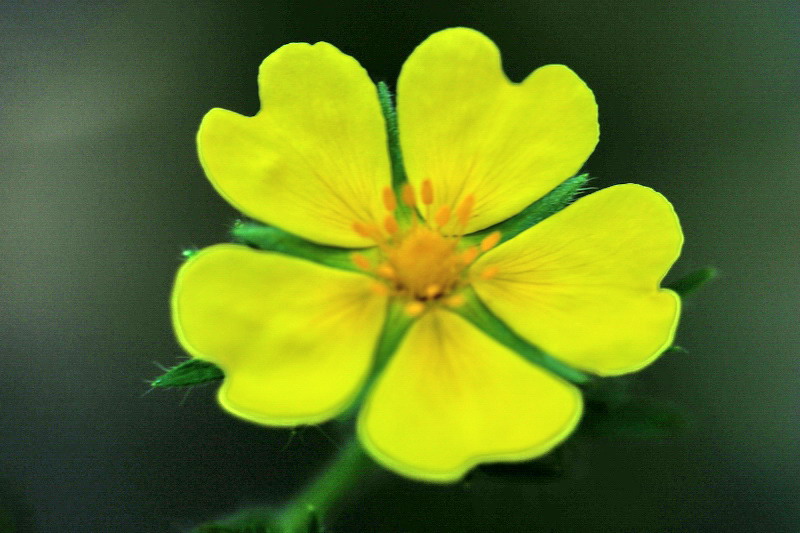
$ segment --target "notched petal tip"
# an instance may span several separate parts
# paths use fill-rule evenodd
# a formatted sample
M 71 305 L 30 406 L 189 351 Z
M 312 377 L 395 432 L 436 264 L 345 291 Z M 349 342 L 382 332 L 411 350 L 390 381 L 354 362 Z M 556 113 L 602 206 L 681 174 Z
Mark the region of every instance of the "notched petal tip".
M 261 108 L 252 118 L 220 109 L 209 111 L 198 129 L 198 153 L 205 172 L 216 189 L 229 203 L 250 217 L 320 244 L 348 247 L 366 247 L 371 243 L 353 233 L 350 228 L 354 220 L 379 220 L 383 213 L 380 192 L 391 180 L 384 124 L 374 84 L 359 62 L 326 42 L 296 43 L 285 45 L 268 56 L 259 67 L 258 86 Z
M 361 444 L 374 460 L 386 468 L 407 478 L 422 482 L 441 484 L 447 484 L 456 483 L 464 479 L 470 471 L 482 464 L 501 463 L 515 463 L 535 460 L 551 452 L 569 438 L 578 426 L 583 416 L 584 410 L 583 398 L 578 388 L 571 391 L 575 406 L 572 416 L 564 425 L 561 431 L 533 446 L 518 451 L 493 454 L 474 455 L 449 468 L 436 470 L 419 468 L 414 465 L 401 461 L 377 447 L 366 433 L 363 424 L 358 424 L 357 431 Z
M 414 325 L 369 395 L 358 419 L 358 435 L 366 450 L 382 465 L 406 477 L 428 482 L 447 483 L 458 481 L 478 463 L 526 461 L 544 455 L 570 435 L 577 425 L 583 410 L 582 395 L 576 387 L 531 364 L 489 338 L 463 319 L 445 310 L 426 314 Z
M 256 423 L 283 426 L 317 423 L 330 418 L 345 409 L 359 391 L 371 363 L 372 351 L 385 314 L 386 298 L 371 290 L 372 281 L 368 276 L 326 267 L 307 261 L 272 252 L 257 251 L 241 245 L 223 244 L 207 248 L 184 263 L 178 273 L 172 299 L 172 310 L 175 330 L 181 344 L 191 355 L 215 362 L 226 376 L 218 395 L 221 405 L 232 414 Z
M 281 46 L 268 55 L 259 65 L 259 82 L 262 81 L 264 72 L 276 66 L 284 69 L 288 65 L 305 63 L 309 61 L 324 62 L 335 62 L 343 61 L 357 65 L 359 69 L 363 70 L 359 62 L 351 56 L 343 52 L 334 45 L 325 41 L 319 41 L 314 43 L 302 42 L 292 42 Z
M 606 188 L 584 197 L 483 256 L 474 267 L 481 268 L 494 264 L 503 272 L 503 277 L 476 281 L 474 288 L 486 305 L 522 337 L 555 357 L 583 370 L 604 376 L 617 375 L 636 371 L 653 362 L 672 343 L 680 313 L 680 300 L 673 292 L 660 287 L 662 280 L 679 255 L 683 240 L 680 224 L 672 206 L 663 196 L 650 188 L 633 183 Z M 529 321 L 530 309 L 537 309 L 537 321 Z
M 573 71 L 561 65 L 546 66 L 536 70 L 521 83 L 513 83 L 504 72 L 499 49 L 489 38 L 477 31 L 464 28 L 452 28 L 432 35 L 415 49 L 403 66 L 398 83 L 398 120 L 408 180 L 417 187 L 424 179 L 432 179 L 440 202 L 456 207 L 466 194 L 475 194 L 475 208 L 466 230 L 472 233 L 512 216 L 577 172 L 596 146 L 599 136 L 596 102 L 592 93 Z

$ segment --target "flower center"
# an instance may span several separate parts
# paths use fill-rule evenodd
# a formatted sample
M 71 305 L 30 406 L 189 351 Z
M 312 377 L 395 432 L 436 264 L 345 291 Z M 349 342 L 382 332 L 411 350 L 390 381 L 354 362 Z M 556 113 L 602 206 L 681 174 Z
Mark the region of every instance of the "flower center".
M 459 291 L 471 283 L 469 266 L 481 252 L 487 251 L 499 242 L 500 232 L 490 233 L 478 246 L 464 247 L 460 241 L 474 206 L 474 195 L 468 195 L 454 210 L 447 204 L 435 208 L 431 180 L 425 180 L 418 195 L 410 185 L 405 184 L 401 192 L 401 200 L 411 214 L 400 224 L 396 216 L 397 202 L 393 191 L 388 187 L 383 190 L 383 202 L 388 212 L 381 227 L 356 221 L 352 228 L 358 233 L 375 241 L 379 254 L 376 265 L 360 252 L 352 255 L 355 265 L 376 277 L 375 290 L 404 300 L 408 314 L 419 315 L 432 305 L 458 306 L 465 302 Z M 479 274 L 483 278 L 492 277 L 495 273 L 490 267 Z M 418 212 L 418 196 L 421 204 Z

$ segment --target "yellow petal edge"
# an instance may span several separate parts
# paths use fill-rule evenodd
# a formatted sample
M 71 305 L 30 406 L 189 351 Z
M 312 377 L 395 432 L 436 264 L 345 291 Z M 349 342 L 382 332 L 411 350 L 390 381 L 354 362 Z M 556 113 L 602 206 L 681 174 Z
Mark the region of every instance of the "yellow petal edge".
M 384 122 L 375 87 L 366 72 L 356 60 L 326 42 L 313 44 L 294 43 L 283 46 L 264 60 L 259 71 L 261 110 L 252 118 L 222 109 L 213 109 L 203 118 L 197 136 L 199 158 L 208 178 L 219 193 L 233 206 L 253 218 L 322 244 L 349 247 L 367 246 L 372 242 L 352 231 L 354 221 L 374 224 L 381 221 L 384 213 L 380 193 L 391 181 Z
M 596 103 L 592 92 L 574 72 L 562 65 L 547 65 L 536 70 L 521 83 L 512 83 L 503 72 L 499 50 L 491 40 L 479 32 L 466 28 L 451 28 L 433 34 L 416 48 L 404 64 L 398 82 L 398 116 L 400 137 L 408 180 L 417 187 L 426 179 L 432 181 L 435 201 L 455 209 L 468 195 L 474 195 L 475 205 L 466 232 L 479 230 L 512 216 L 577 172 L 596 146 L 599 136 Z
M 172 296 L 173 325 L 179 342 L 191 356 L 215 363 L 224 371 L 225 379 L 218 393 L 219 402 L 230 413 L 255 423 L 282 426 L 320 423 L 338 414 L 350 404 L 360 389 L 372 363 L 372 352 L 385 316 L 386 298 L 369 289 L 372 282 L 367 276 L 321 266 L 307 261 L 270 252 L 263 252 L 232 244 L 221 244 L 204 249 L 184 263 L 178 272 Z
M 680 224 L 672 206 L 662 195 L 645 186 L 626 184 L 603 189 L 585 197 L 482 256 L 473 266 L 478 272 L 490 266 L 498 273 L 489 280 L 479 279 L 472 285 L 487 306 L 521 336 L 553 356 L 576 367 L 605 377 L 637 371 L 651 363 L 672 344 L 680 315 L 681 299 L 673 291 L 660 288 L 661 281 L 679 256 L 683 241 Z
M 575 428 L 582 414 L 582 397 L 577 388 L 527 361 L 490 339 L 459 316 L 446 311 L 434 310 L 423 316 L 412 328 L 369 395 L 358 420 L 358 435 L 365 448 L 380 464 L 407 477 L 430 482 L 453 482 L 479 463 L 528 460 L 543 455 L 565 439 Z

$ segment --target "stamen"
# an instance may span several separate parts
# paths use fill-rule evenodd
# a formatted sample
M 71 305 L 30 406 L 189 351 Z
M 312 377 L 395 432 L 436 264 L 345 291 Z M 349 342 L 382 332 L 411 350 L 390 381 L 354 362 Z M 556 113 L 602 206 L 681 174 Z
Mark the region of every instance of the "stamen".
M 480 278 L 484 280 L 488 280 L 496 276 L 499 270 L 497 266 L 492 265 L 484 269 L 480 274 Z
M 482 240 L 480 244 L 481 251 L 485 252 L 496 246 L 499 242 L 502 234 L 498 231 L 496 231 L 491 233 Z
M 434 218 L 436 222 L 439 227 L 443 227 L 450 220 L 451 214 L 451 208 L 447 205 L 442 205 L 437 211 Z
M 383 263 L 377 267 L 376 271 L 378 275 L 387 279 L 394 279 L 396 275 L 395 269 L 387 263 Z
M 383 202 L 385 207 L 388 211 L 392 212 L 396 209 L 397 205 L 396 198 L 394 192 L 391 187 L 383 187 L 382 196 Z
M 409 315 L 413 317 L 418 316 L 425 310 L 425 304 L 419 301 L 415 301 L 409 302 L 405 307 L 405 312 Z
M 371 263 L 367 257 L 360 253 L 354 253 L 350 255 L 354 264 L 359 268 L 363 270 L 371 270 L 372 268 Z
M 478 255 L 479 251 L 477 247 L 471 247 L 466 249 L 462 252 L 461 259 L 464 264 L 468 264 L 472 263 Z
M 387 215 L 384 220 L 384 227 L 389 234 L 393 235 L 399 233 L 399 226 L 397 220 L 391 215 Z
M 415 193 L 413 188 L 410 184 L 406 183 L 402 185 L 401 194 L 401 198 L 404 204 L 409 207 L 416 207 L 416 202 Z
M 431 205 L 433 202 L 433 194 L 432 183 L 430 179 L 427 179 L 422 182 L 422 188 L 421 192 L 422 202 L 427 205 Z
M 355 221 L 352 225 L 352 229 L 362 237 L 370 238 L 374 238 L 375 234 L 375 229 L 364 223 L 359 221 Z
M 431 299 L 438 295 L 441 291 L 441 287 L 436 284 L 432 284 L 425 288 L 425 294 L 427 298 Z
M 468 194 L 461 203 L 456 210 L 456 215 L 458 219 L 459 223 L 462 227 L 466 226 L 472 213 L 472 211 L 475 202 L 475 198 L 473 194 Z

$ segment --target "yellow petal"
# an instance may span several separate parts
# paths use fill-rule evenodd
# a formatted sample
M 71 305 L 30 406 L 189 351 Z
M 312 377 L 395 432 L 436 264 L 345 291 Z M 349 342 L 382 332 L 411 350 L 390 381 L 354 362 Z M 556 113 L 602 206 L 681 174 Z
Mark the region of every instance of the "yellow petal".
M 385 216 L 380 190 L 390 184 L 390 170 L 383 119 L 375 87 L 359 62 L 325 42 L 313 44 L 295 43 L 283 46 L 264 60 L 259 71 L 261 110 L 252 118 L 221 109 L 213 109 L 204 118 L 198 133 L 198 149 L 201 163 L 213 185 L 233 206 L 252 217 L 319 243 L 351 247 L 364 246 L 372 243 L 352 230 L 353 222 L 375 223 Z
M 489 279 L 478 279 L 473 286 L 487 306 L 519 334 L 555 357 L 576 367 L 602 375 L 616 375 L 638 370 L 651 362 L 672 343 L 679 315 L 681 301 L 673 291 L 659 288 L 661 280 L 679 255 L 683 239 L 678 219 L 670 203 L 660 194 L 646 187 L 629 184 L 607 188 L 587 196 L 484 255 L 473 267 L 477 273 L 491 267 L 498 272 Z
M 453 28 L 433 34 L 413 52 L 404 65 L 398 83 L 398 111 L 399 129 L 407 173 L 412 184 L 418 185 L 425 179 L 432 180 L 435 201 L 456 208 L 470 194 L 475 194 L 475 206 L 466 231 L 475 231 L 503 220 L 516 213 L 577 172 L 593 150 L 598 140 L 597 107 L 592 93 L 573 71 L 562 65 L 550 65 L 539 68 L 520 84 L 511 83 L 502 71 L 499 51 L 493 42 L 479 32 L 464 28 Z
M 372 351 L 384 317 L 386 299 L 370 289 L 371 279 L 359 274 L 324 267 L 307 261 L 270 252 L 259 252 L 239 245 L 223 244 L 207 248 L 186 262 L 179 271 L 173 292 L 172 305 L 174 326 L 182 346 L 193 356 L 214 362 L 223 369 L 226 378 L 219 392 L 219 401 L 231 413 L 257 423 L 286 426 L 321 422 L 342 411 L 358 391 L 371 363 Z
M 434 310 L 423 316 L 412 328 L 371 392 L 360 415 L 358 429 L 361 441 L 373 457 L 385 466 L 411 478 L 440 482 L 455 481 L 479 462 L 530 460 L 547 452 L 569 435 L 579 420 L 582 410 L 582 397 L 576 388 L 532 364 L 490 339 L 459 316 L 443 310 Z

